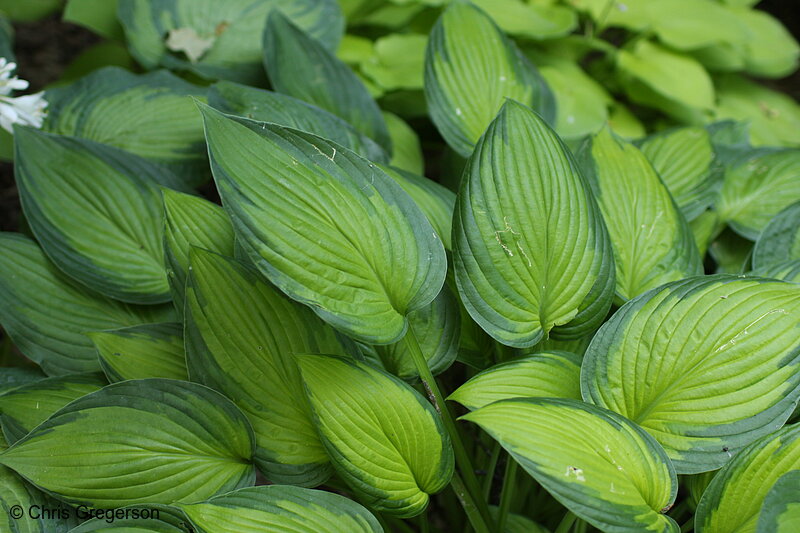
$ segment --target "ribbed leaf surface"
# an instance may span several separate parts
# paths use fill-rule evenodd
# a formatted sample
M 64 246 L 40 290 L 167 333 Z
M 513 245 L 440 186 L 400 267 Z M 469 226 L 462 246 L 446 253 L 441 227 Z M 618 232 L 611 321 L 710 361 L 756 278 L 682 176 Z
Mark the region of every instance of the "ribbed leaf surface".
M 187 374 L 183 335 L 183 325 L 179 323 L 157 323 L 89 333 L 96 348 L 101 365 L 109 381 L 114 382 L 130 379 L 165 378 L 187 380 Z
M 800 259 L 800 201 L 785 208 L 771 219 L 759 236 L 753 249 L 752 262 L 754 269 L 762 269 L 772 267 L 778 264 Z
M 766 496 L 759 515 L 757 533 L 791 533 L 800 530 L 800 468 L 787 473 L 781 476 Z

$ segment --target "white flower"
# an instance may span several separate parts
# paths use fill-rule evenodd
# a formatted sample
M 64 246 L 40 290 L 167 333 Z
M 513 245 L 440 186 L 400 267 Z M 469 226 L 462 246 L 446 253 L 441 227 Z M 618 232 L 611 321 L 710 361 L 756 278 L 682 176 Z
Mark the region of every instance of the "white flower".
M 12 91 L 28 89 L 29 83 L 25 80 L 19 79 L 16 75 L 12 76 L 13 72 L 16 68 L 16 64 L 7 60 L 6 58 L 0 57 L 0 127 L 13 134 L 13 124 L 19 124 L 33 126 L 38 128 L 42 126 L 46 108 L 48 104 L 44 97 L 44 92 L 17 97 L 11 97 Z

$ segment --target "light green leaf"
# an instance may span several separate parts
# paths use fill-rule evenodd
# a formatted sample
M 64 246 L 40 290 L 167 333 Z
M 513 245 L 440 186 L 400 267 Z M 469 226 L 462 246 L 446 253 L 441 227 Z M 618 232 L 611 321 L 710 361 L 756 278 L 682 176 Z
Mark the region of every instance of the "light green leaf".
M 796 283 L 800 283 L 800 260 L 792 260 L 787 262 L 771 264 L 770 266 L 756 269 L 747 273 L 748 275 L 762 277 L 772 278 Z
M 567 0 L 566 2 L 578 10 L 589 14 L 594 21 L 598 23 L 600 27 L 607 26 L 622 27 L 638 31 L 646 29 L 652 22 L 648 7 L 653 0 Z
M 290 486 L 273 485 L 242 489 L 213 498 L 205 502 L 179 506 L 201 533 L 270 533 L 280 531 L 299 533 L 382 533 L 383 529 L 375 518 L 359 504 L 338 494 Z
M 38 364 L 50 375 L 99 371 L 100 367 L 93 345 L 86 332 L 124 327 L 145 323 L 165 321 L 171 319 L 171 307 L 138 307 L 111 300 L 91 291 L 71 281 L 56 268 L 33 241 L 20 235 L 0 232 L 0 323 L 20 351 Z
M 427 35 L 410 34 L 392 34 L 379 38 L 374 43 L 373 54 L 359 64 L 362 73 L 386 91 L 422 89 L 424 84 L 423 76 L 424 72 L 425 51 L 428 40 Z
M 190 70 L 208 79 L 227 79 L 244 83 L 261 83 L 264 77 L 261 65 L 262 39 L 268 15 L 276 9 L 313 36 L 315 40 L 332 50 L 336 48 L 343 33 L 344 21 L 336 0 L 299 0 L 288 2 L 277 0 L 228 0 L 223 3 L 213 0 L 119 0 L 118 16 L 123 26 L 131 52 L 141 64 L 150 69 L 159 65 L 175 69 Z M 196 37 L 211 42 L 208 48 L 194 63 L 180 51 L 170 49 L 168 42 L 170 34 L 182 30 L 191 30 Z
M 534 66 L 484 11 L 466 2 L 453 2 L 442 14 L 431 32 L 425 62 L 425 93 L 431 118 L 450 147 L 466 158 L 470 155 L 475 145 L 507 99 L 514 99 L 535 109 L 549 122 L 555 121 L 555 100 L 549 88 Z
M 273 123 L 314 134 L 339 144 L 374 162 L 382 163 L 389 160 L 387 153 L 374 141 L 337 116 L 325 110 L 287 95 L 223 81 L 213 85 L 209 92 L 209 105 L 225 113 L 265 122 Z
M 747 41 L 747 28 L 729 9 L 712 0 L 658 0 L 647 2 L 646 8 L 654 32 L 662 42 L 673 49 L 682 50 L 692 50 L 720 43 L 732 44 L 742 49 Z
M 459 349 L 460 325 L 461 321 L 459 303 L 447 284 L 445 284 L 437 297 L 427 306 L 408 314 L 409 326 L 413 330 L 421 349 L 433 374 L 437 375 L 447 370 L 457 357 Z M 404 341 L 393 344 L 375 347 L 384 368 L 391 373 L 404 379 L 418 378 L 419 373 Z
M 221 207 L 200 197 L 180 193 L 164 188 L 163 195 L 165 217 L 164 234 L 164 257 L 168 280 L 174 304 L 179 315 L 183 314 L 186 278 L 189 266 L 189 256 L 191 248 L 195 246 L 227 256 L 234 256 L 234 233 L 230 219 Z M 144 377 L 174 377 L 172 376 L 140 376 Z
M 556 5 L 540 5 L 535 3 L 518 0 L 472 0 L 474 4 L 486 11 L 503 31 L 511 35 L 538 40 L 551 39 L 564 36 L 572 32 L 576 28 L 578 21 L 575 11 L 567 7 Z
M 83 26 L 106 38 L 120 40 L 124 38 L 124 34 L 117 18 L 117 0 L 67 0 L 63 15 L 63 20 Z
M 773 217 L 785 208 L 800 200 L 800 180 L 797 179 L 800 174 L 800 149 L 757 149 L 741 154 L 737 161 L 727 168 L 716 205 L 716 209 L 722 221 L 726 221 L 737 233 L 751 240 L 755 240 Z
M 510 398 L 543 397 L 581 399 L 580 386 L 580 357 L 568 352 L 551 351 L 536 353 L 494 366 L 478 374 L 466 382 L 450 395 L 448 399 L 459 403 L 471 410 L 481 408 L 493 402 Z
M 202 385 L 175 380 L 148 379 L 119 382 L 70 403 L 20 441 L 0 455 L 0 463 L 12 469 L 44 490 L 71 504 L 82 504 L 99 509 L 110 509 L 137 504 L 193 502 L 254 483 L 254 469 L 250 462 L 254 448 L 252 430 L 244 415 L 224 396 Z
M 719 470 L 716 470 L 697 474 L 682 476 L 682 484 L 688 494 L 686 495 L 689 506 L 694 513 L 704 492 Z
M 446 259 L 442 244 L 422 212 L 392 179 L 374 165 L 347 150 L 315 136 L 277 126 L 224 115 L 210 108 L 203 108 L 213 172 L 224 205 L 231 216 L 237 236 L 260 271 L 291 297 L 309 305 L 324 319 L 353 337 L 367 343 L 386 344 L 398 341 L 405 334 L 407 313 L 427 305 L 439 293 L 445 277 Z
M 10 469 L 0 466 L 0 530 L 12 533 L 66 533 L 73 526 L 77 524 L 73 511 L 65 504 L 52 500 L 30 485 Z M 11 510 L 18 505 L 23 511 L 22 518 L 12 517 Z M 52 510 L 54 516 L 43 516 L 42 508 Z M 60 519 L 60 512 L 64 513 L 71 518 L 64 520 Z
M 615 133 L 626 139 L 637 139 L 646 135 L 646 130 L 643 124 L 628 108 L 616 100 L 612 105 L 608 121 L 608 124 Z
M 745 72 L 760 77 L 781 78 L 794 72 L 797 68 L 800 55 L 800 46 L 793 36 L 781 22 L 765 11 L 742 8 L 729 10 L 745 28 L 745 33 L 748 37 L 744 43 L 744 55 Z
M 736 455 L 714 478 L 700 501 L 695 518 L 695 532 L 700 533 L 725 533 L 735 531 L 739 533 L 756 533 L 760 510 L 771 489 L 781 477 L 791 471 L 800 470 L 800 423 L 781 429 L 756 441 Z M 779 533 L 777 529 L 767 529 L 771 533 Z
M 690 474 L 719 468 L 741 449 L 760 437 L 773 431 L 788 419 L 800 397 L 800 342 L 796 333 L 800 308 L 800 286 L 784 282 L 720 275 L 693 278 L 665 285 L 631 301 L 620 309 L 596 334 L 585 356 L 582 371 L 582 393 L 585 400 L 619 413 L 643 427 L 663 445 L 679 473 Z
M 428 505 L 429 495 L 439 492 L 447 486 L 453 473 L 454 461 L 450 440 L 442 425 L 440 418 L 430 403 L 411 387 L 397 378 L 366 365 L 330 356 L 305 355 L 297 357 L 320 436 L 339 475 L 367 506 L 375 510 L 403 518 L 419 515 Z
M 713 239 L 715 239 L 725 226 L 720 224 L 719 217 L 715 211 L 709 210 L 703 212 L 689 222 L 695 241 L 701 257 L 705 256 Z
M 537 114 L 520 104 L 509 100 L 481 139 L 467 165 L 457 200 L 453 234 L 455 276 L 463 303 L 475 321 L 495 339 L 510 346 L 527 348 L 548 337 L 575 338 L 594 330 L 602 321 L 611 304 L 614 288 L 614 266 L 610 240 L 599 209 L 588 185 L 569 152 L 557 136 Z
M 68 275 L 92 289 L 112 298 L 131 303 L 150 304 L 170 301 L 169 288 L 163 262 L 160 195 L 156 178 L 161 171 L 151 163 L 117 149 L 79 138 L 48 134 L 32 128 L 19 128 L 15 129 L 16 166 L 15 171 L 22 207 L 33 232 L 50 259 Z
M 451 241 L 452 221 L 456 197 L 453 192 L 439 184 L 423 176 L 414 174 L 392 166 L 380 165 L 381 169 L 401 187 L 411 198 L 425 215 L 446 249 L 451 251 L 452 247 Z
M 115 518 L 110 521 L 106 518 L 95 518 L 87 521 L 69 531 L 69 533 L 186 533 L 186 517 L 179 511 L 174 508 L 165 505 L 147 504 L 146 506 L 140 507 L 133 506 L 120 509 L 120 513 L 124 512 L 128 518 Z
M 461 418 L 477 423 L 502 445 L 517 462 L 561 503 L 578 516 L 603 531 L 638 533 L 645 531 L 677 533 L 680 529 L 672 519 L 663 514 L 673 505 L 677 491 L 677 476 L 663 449 L 642 429 L 615 413 L 573 399 L 541 398 L 499 400 Z
M 20 387 L 0 395 L 0 421 L 4 435 L 9 445 L 14 444 L 51 415 L 72 401 L 98 390 L 107 384 L 106 380 L 96 374 L 74 374 L 40 380 Z
M 393 152 L 391 160 L 388 164 L 401 169 L 419 175 L 424 175 L 424 160 L 420 140 L 418 136 L 411 126 L 398 116 L 392 113 L 386 112 L 382 112 L 387 125 L 393 148 Z M 364 155 L 369 159 L 377 162 L 381 162 L 366 155 Z
M 757 533 L 791 533 L 800 530 L 800 468 L 799 468 L 781 476 L 766 496 L 759 515 Z
M 637 41 L 628 49 L 621 49 L 617 55 L 617 64 L 621 84 L 630 98 L 636 103 L 658 109 L 679 120 L 692 123 L 700 123 L 705 121 L 715 104 L 714 88 L 711 80 L 704 68 L 692 57 L 666 48 L 658 44 L 643 39 Z
M 186 343 L 188 367 L 192 378 L 226 394 L 242 409 L 252 423 L 256 437 L 256 465 L 271 481 L 312 486 L 323 483 L 331 473 L 328 458 L 318 438 L 306 404 L 301 379 L 293 358 L 296 353 L 317 353 L 346 354 L 345 350 L 333 331 L 307 308 L 290 300 L 269 285 L 255 272 L 235 261 L 195 247 L 191 254 L 191 265 L 186 290 Z
M 93 332 L 88 334 L 96 346 L 101 365 L 108 379 L 113 382 L 131 379 L 160 378 L 187 380 L 187 374 L 183 336 L 183 325 L 178 323 L 162 323 L 158 324 L 148 324 L 112 330 Z
M 763 269 L 777 264 L 800 259 L 800 201 L 785 208 L 772 218 L 760 234 L 754 248 L 752 261 L 754 269 Z
M 47 90 L 48 114 L 43 126 L 45 131 L 87 139 L 119 148 L 166 167 L 179 177 L 174 186 L 179 188 L 204 182 L 208 177 L 206 148 L 204 142 L 201 118 L 191 98 L 204 98 L 204 90 L 188 83 L 165 71 L 136 75 L 118 67 L 108 67 L 96 71 L 67 86 Z
M 391 142 L 386 124 L 378 106 L 363 84 L 349 67 L 323 46 L 279 13 L 274 12 L 270 15 L 264 37 L 264 65 L 275 90 L 294 97 L 326 110 L 350 123 L 355 129 L 375 141 L 391 154 Z
M 644 139 L 638 144 L 642 152 L 648 159 L 671 193 L 687 220 L 693 220 L 710 206 L 714 198 L 721 173 L 718 171 L 710 135 L 706 129 L 699 127 L 684 127 L 669 130 L 652 135 Z
M 716 110 L 716 119 L 732 119 L 749 122 L 752 141 L 754 146 L 800 146 L 800 107 L 795 100 L 786 94 L 772 90 L 739 76 L 730 75 L 717 80 L 717 88 L 718 100 Z
M 585 142 L 578 157 L 582 160 L 584 172 L 592 184 L 611 239 L 616 270 L 616 293 L 618 300 L 623 302 L 665 283 L 704 273 L 690 228 L 658 174 L 642 152 L 633 145 L 615 138 L 607 127 Z
M 523 354 L 533 354 L 541 352 L 558 351 L 564 351 L 575 354 L 582 358 L 592 338 L 594 331 L 589 334 L 576 339 L 564 340 L 556 339 L 552 338 L 546 339 L 528 349 L 523 350 Z

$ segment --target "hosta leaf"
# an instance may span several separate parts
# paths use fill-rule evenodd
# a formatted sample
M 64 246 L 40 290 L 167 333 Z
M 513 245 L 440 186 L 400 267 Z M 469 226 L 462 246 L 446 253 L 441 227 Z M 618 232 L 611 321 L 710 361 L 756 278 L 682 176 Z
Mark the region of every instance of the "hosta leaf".
M 652 23 L 648 8 L 651 0 L 615 0 L 611 3 L 607 0 L 567 0 L 568 4 L 580 11 L 587 12 L 591 18 L 602 26 L 617 26 L 637 30 L 642 30 Z
M 780 427 L 790 416 L 800 396 L 800 344 L 796 331 L 800 305 L 800 286 L 784 282 L 721 275 L 692 278 L 669 284 L 645 294 L 622 307 L 596 334 L 585 356 L 582 371 L 582 392 L 585 400 L 622 414 L 648 431 L 665 447 L 678 472 L 686 474 L 716 469 L 725 464 L 733 454 L 756 439 Z
M 100 376 L 92 374 L 74 374 L 65 376 L 44 379 L 20 387 L 0 395 L 0 422 L 3 432 L 8 444 L 12 445 L 57 411 L 72 401 L 100 389 L 108 383 Z
M 415 90 L 422 89 L 424 85 L 423 79 L 425 51 L 428 39 L 427 35 L 393 33 L 376 40 L 372 49 L 372 54 L 359 64 L 361 72 L 385 91 L 400 90 Z
M 164 236 L 164 254 L 166 270 L 174 304 L 179 315 L 183 313 L 186 277 L 189 266 L 189 256 L 191 248 L 195 246 L 228 256 L 234 256 L 234 233 L 230 219 L 221 207 L 205 199 L 164 189 L 163 196 L 165 217 Z
M 793 260 L 785 262 L 773 264 L 767 267 L 759 268 L 749 272 L 748 275 L 771 278 L 773 278 L 796 283 L 800 283 L 800 260 Z
M 757 146 L 797 146 L 800 142 L 800 105 L 789 95 L 773 90 L 739 76 L 727 76 L 717 81 L 718 102 L 715 115 L 719 119 L 731 119 L 749 122 L 749 129 L 753 144 Z
M 502 30 L 512 35 L 538 40 L 551 39 L 568 35 L 577 25 L 578 20 L 575 11 L 564 6 L 532 3 L 519 0 L 474 0 L 473 3 L 488 13 Z
M 711 241 L 717 237 L 724 226 L 720 224 L 718 214 L 714 211 L 708 209 L 690 221 L 689 225 L 694 237 L 696 245 L 701 256 L 704 257 L 709 248 Z
M 37 369 L 25 367 L 0 367 L 0 394 L 10 391 L 26 384 L 46 378 L 47 377 Z
M 789 472 L 800 470 L 800 423 L 781 429 L 756 441 L 736 455 L 714 478 L 704 493 L 698 507 L 695 519 L 695 532 L 700 533 L 725 533 L 733 531 L 744 533 L 756 533 L 760 510 L 770 491 L 780 478 Z M 778 529 L 767 529 L 771 533 L 778 533 Z
M 67 506 L 48 498 L 37 489 L 24 482 L 15 472 L 0 465 L 0 530 L 11 533 L 67 533 L 78 522 L 74 517 L 74 512 Z M 16 507 L 21 508 L 23 513 L 21 518 L 11 513 L 17 513 Z M 51 515 L 45 517 L 44 509 L 51 510 Z M 61 511 L 69 518 L 61 519 Z
M 543 340 L 532 347 L 523 351 L 523 353 L 534 354 L 539 352 L 556 351 L 565 351 L 577 355 L 582 358 L 591 340 L 594 330 L 590 334 L 576 339 L 564 340 L 551 338 Z
M 183 325 L 178 323 L 161 323 L 159 324 L 148 324 L 112 330 L 93 332 L 88 334 L 96 346 L 101 365 L 108 379 L 113 382 L 131 379 L 158 378 L 167 378 L 187 381 L 187 374 L 183 336 Z
M 69 533 L 187 533 L 187 519 L 181 512 L 171 507 L 163 505 L 148 504 L 142 507 L 131 506 L 116 512 L 125 513 L 125 518 L 115 518 L 110 521 L 106 518 L 94 518 L 69 531 Z
M 754 247 L 752 261 L 754 269 L 763 269 L 777 264 L 800 259 L 800 201 L 788 206 L 773 217 L 765 227 L 759 236 Z
M 95 350 L 86 332 L 124 327 L 139 324 L 169 320 L 171 307 L 146 307 L 132 306 L 108 299 L 71 281 L 56 268 L 33 241 L 20 235 L 0 232 L 0 323 L 22 353 L 40 365 L 46 373 L 53 375 L 100 370 Z
M 65 272 L 90 288 L 115 299 L 133 303 L 148 304 L 165 302 L 171 299 L 163 262 L 160 195 L 155 177 L 161 172 L 157 167 L 138 157 L 87 140 L 44 133 L 32 128 L 15 128 L 16 165 L 15 171 L 22 207 L 34 233 L 50 259 Z
M 273 86 L 278 92 L 290 95 L 328 111 L 350 123 L 355 129 L 375 141 L 390 153 L 391 143 L 387 127 L 379 108 L 367 89 L 350 68 L 324 47 L 279 13 L 273 12 L 270 16 L 264 36 L 264 64 Z
M 361 341 L 378 344 L 396 342 L 405 333 L 407 313 L 428 304 L 439 293 L 445 277 L 446 259 L 442 244 L 420 210 L 395 182 L 373 164 L 338 146 L 312 135 L 276 126 L 223 115 L 207 107 L 204 111 L 213 173 L 224 204 L 232 218 L 236 232 L 251 259 L 268 278 L 291 297 L 309 305 L 324 319 Z
M 666 187 L 643 153 L 633 145 L 615 138 L 608 128 L 604 128 L 584 145 L 580 155 L 585 173 L 592 184 L 611 239 L 616 270 L 616 293 L 619 300 L 625 301 L 665 283 L 703 273 L 702 264 L 690 229 L 684 217 L 678 209 Z
M 136 504 L 192 502 L 254 483 L 254 470 L 250 462 L 253 452 L 252 429 L 243 414 L 222 395 L 201 385 L 176 380 L 148 379 L 126 381 L 110 385 L 67 405 L 28 435 L 0 455 L 0 463 L 14 470 L 44 490 L 69 503 L 104 509 Z
M 720 43 L 728 43 L 743 47 L 747 39 L 746 28 L 736 15 L 714 0 L 660 0 L 647 2 L 647 11 L 652 24 L 652 30 L 658 37 L 660 41 L 672 48 L 680 50 L 692 50 Z
M 223 81 L 213 85 L 209 92 L 209 105 L 227 114 L 232 114 L 260 121 L 273 123 L 314 134 L 335 142 L 374 162 L 387 162 L 389 157 L 379 145 L 341 118 L 325 110 L 287 95 Z
M 383 112 L 393 147 L 393 153 L 389 164 L 400 169 L 419 175 L 424 174 L 424 160 L 420 140 L 415 131 L 402 119 L 393 113 Z M 380 163 L 380 161 L 365 155 L 369 159 Z
M 298 0 L 291 2 L 276 0 L 229 0 L 221 4 L 214 0 L 119 0 L 118 16 L 123 26 L 131 53 L 146 69 L 160 65 L 172 68 L 189 69 L 206 78 L 223 78 L 243 82 L 259 82 L 264 78 L 261 66 L 262 34 L 265 28 L 267 16 L 274 10 L 278 10 L 330 49 L 336 48 L 342 35 L 344 21 L 336 0 Z M 182 36 L 189 37 L 197 42 L 175 42 Z M 187 48 L 191 51 L 194 44 L 202 44 L 190 57 Z
M 753 243 L 738 234 L 729 228 L 725 228 L 710 245 L 708 249 L 709 253 L 717 265 L 716 273 L 739 274 L 746 272 L 750 269 L 750 258 L 752 254 Z
M 730 10 L 732 14 L 738 18 L 748 36 L 744 43 L 744 60 L 746 72 L 755 76 L 764 77 L 780 78 L 788 75 L 795 71 L 798 65 L 798 57 L 800 57 L 800 46 L 793 36 L 781 22 L 765 11 L 743 8 Z
M 328 356 L 303 355 L 298 358 L 303 378 L 321 438 L 338 473 L 370 508 L 400 517 L 411 517 L 419 514 L 427 507 L 429 495 L 440 491 L 449 483 L 454 466 L 451 443 L 433 406 L 407 384 L 390 375 L 363 364 Z
M 551 398 L 504 399 L 461 417 L 479 425 L 501 444 L 518 463 L 560 502 L 577 515 L 603 531 L 639 533 L 645 531 L 678 533 L 679 528 L 672 519 L 662 514 L 672 506 L 677 492 L 677 476 L 663 449 L 642 429 L 617 414 L 576 400 Z
M 512 398 L 544 397 L 581 399 L 580 384 L 580 371 L 581 359 L 573 353 L 553 351 L 533 354 L 491 367 L 470 379 L 449 396 L 448 399 L 460 403 L 472 411 L 496 401 Z
M 117 2 L 113 1 L 109 2 L 105 0 L 67 0 L 62 20 L 83 26 L 106 38 L 116 40 L 120 40 L 124 38 L 124 34 L 116 16 Z
M 437 297 L 427 306 L 408 314 L 409 326 L 413 330 L 431 371 L 435 375 L 447 370 L 457 357 L 459 349 L 460 323 L 461 319 L 458 301 L 446 283 Z M 390 345 L 376 346 L 375 348 L 385 369 L 391 373 L 404 379 L 416 378 L 419 374 L 404 341 Z
M 431 224 L 447 250 L 452 250 L 451 236 L 452 232 L 452 221 L 456 197 L 454 193 L 438 183 L 419 175 L 398 168 L 385 165 L 379 167 L 399 185 L 411 198 L 425 215 Z
M 522 515 L 514 513 L 508 513 L 503 533 L 549 533 L 549 530 Z M 492 516 L 495 520 L 499 509 L 497 506 L 489 506 L 489 510 Z
M 759 515 L 757 533 L 791 533 L 800 530 L 800 468 L 799 468 L 781 476 L 766 496 Z
M 242 489 L 213 498 L 205 502 L 180 506 L 201 533 L 269 533 L 280 531 L 299 533 L 382 533 L 383 529 L 375 518 L 359 504 L 338 494 L 290 486 L 273 485 Z
M 614 289 L 614 270 L 611 246 L 603 220 L 592 193 L 568 150 L 542 119 L 527 107 L 509 100 L 477 146 L 465 170 L 457 200 L 453 234 L 455 276 L 463 302 L 473 319 L 494 338 L 507 345 L 518 347 L 532 346 L 547 336 L 578 337 L 591 331 L 601 323 L 611 303 Z
M 791 204 L 800 201 L 800 149 L 758 149 L 742 155 L 737 162 L 726 170 L 723 184 L 716 205 L 716 209 L 722 220 L 727 222 L 736 232 L 748 239 L 755 240 L 773 217 Z
M 328 458 L 317 436 L 307 407 L 299 373 L 294 361 L 293 354 L 313 352 L 344 354 L 345 350 L 333 331 L 307 308 L 290 300 L 264 281 L 257 273 L 235 261 L 200 249 L 194 249 L 191 255 L 191 269 L 187 283 L 186 320 L 186 342 L 188 366 L 192 378 L 226 394 L 245 412 L 254 427 L 257 447 L 255 459 L 257 465 L 271 481 L 312 486 L 323 482 L 330 474 Z
M 167 166 L 182 178 L 183 183 L 194 184 L 204 182 L 208 175 L 207 160 L 201 118 L 191 97 L 202 98 L 204 90 L 188 83 L 165 71 L 136 75 L 118 67 L 108 67 L 96 71 L 67 86 L 47 90 L 48 112 L 43 128 L 49 132 L 83 138 L 117 147 L 159 164 Z
M 450 147 L 465 157 L 469 156 L 481 136 L 507 99 L 514 99 L 535 109 L 549 122 L 555 121 L 555 104 L 553 94 L 534 66 L 503 33 L 486 13 L 467 2 L 453 2 L 443 13 L 432 30 L 426 55 L 425 72 L 425 94 L 431 118 Z
M 716 168 L 714 148 L 712 144 L 710 135 L 706 129 L 699 127 L 684 127 L 670 130 L 652 135 L 642 140 L 639 147 L 658 173 L 687 219 L 692 220 L 698 217 L 714 200 L 715 190 L 720 175 Z

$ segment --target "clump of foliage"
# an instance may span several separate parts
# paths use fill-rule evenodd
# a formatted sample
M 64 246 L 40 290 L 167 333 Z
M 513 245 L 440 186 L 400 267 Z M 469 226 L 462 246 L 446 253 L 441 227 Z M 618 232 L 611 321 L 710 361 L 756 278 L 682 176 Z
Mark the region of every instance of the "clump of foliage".
M 0 23 L 0 123 L 7 132 L 25 222 L 19 233 L 0 233 L 0 323 L 5 331 L 0 378 L 0 530 L 33 532 L 410 532 L 790 532 L 800 523 L 800 109 L 792 99 L 749 78 L 781 77 L 796 70 L 799 47 L 779 22 L 746 0 L 479 0 L 474 1 L 276 0 L 69 0 L 63 15 L 109 39 L 79 57 L 60 82 L 35 95 L 19 95 L 28 85 L 14 74 L 10 25 Z M 41 16 L 60 2 L 0 2 L 13 19 Z

